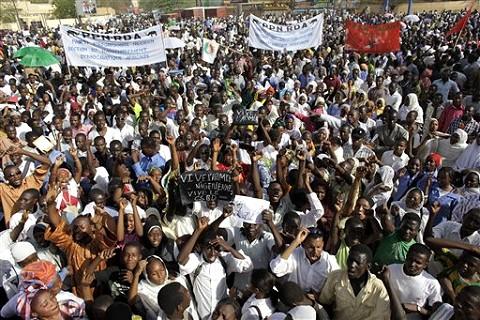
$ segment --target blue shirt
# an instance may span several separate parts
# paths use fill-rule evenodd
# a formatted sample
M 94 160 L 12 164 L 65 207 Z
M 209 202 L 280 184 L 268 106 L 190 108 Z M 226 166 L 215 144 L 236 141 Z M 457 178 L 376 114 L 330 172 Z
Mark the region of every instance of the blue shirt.
M 140 161 L 136 163 L 134 163 L 132 167 L 137 177 L 137 178 L 141 176 L 146 176 L 150 170 L 151 169 L 155 167 L 160 168 L 163 170 L 164 167 L 166 162 L 164 158 L 160 156 L 161 155 L 157 153 L 151 157 L 144 156 L 142 152 L 140 157 Z

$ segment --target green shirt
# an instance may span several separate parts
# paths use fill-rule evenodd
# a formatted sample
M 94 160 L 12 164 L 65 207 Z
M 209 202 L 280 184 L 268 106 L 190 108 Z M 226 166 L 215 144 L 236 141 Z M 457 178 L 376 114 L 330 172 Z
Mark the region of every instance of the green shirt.
M 410 242 L 406 242 L 401 239 L 397 231 L 392 234 L 381 240 L 374 257 L 374 262 L 380 265 L 401 264 L 405 262 L 407 253 L 409 249 L 416 241 L 412 239 Z

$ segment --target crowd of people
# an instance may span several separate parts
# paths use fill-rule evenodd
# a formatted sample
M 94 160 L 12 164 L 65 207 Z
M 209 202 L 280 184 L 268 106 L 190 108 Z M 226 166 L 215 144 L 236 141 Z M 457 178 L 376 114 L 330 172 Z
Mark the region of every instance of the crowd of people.
M 444 35 L 463 13 L 429 12 L 419 13 L 420 22 L 402 21 L 401 51 L 383 54 L 358 54 L 344 49 L 344 22 L 348 19 L 375 24 L 404 18 L 391 15 L 325 11 L 323 46 L 295 52 L 270 52 L 248 47 L 248 18 L 243 15 L 212 19 L 182 19 L 164 24 L 165 35 L 183 39 L 186 47 L 169 50 L 165 64 L 124 68 L 76 68 L 67 66 L 58 29 L 39 29 L 5 33 L 0 40 L 0 140 L 1 170 L 0 197 L 3 219 L 0 236 L 1 317 L 5 319 L 160 319 L 240 320 L 261 319 L 391 319 L 474 320 L 480 318 L 480 16 L 475 10 L 461 34 Z M 217 199 L 187 203 L 178 188 L 183 173 L 202 170 L 222 171 L 231 174 L 234 194 L 267 200 L 270 208 L 257 213 L 260 219 L 240 220 L 234 210 L 234 203 Z M 119 33 L 140 30 L 159 23 L 149 14 L 118 16 L 100 25 L 89 21 L 77 27 L 107 33 Z M 18 48 L 37 45 L 51 51 L 63 61 L 59 66 L 33 69 L 24 68 L 14 56 Z M 200 51 L 203 37 L 215 40 L 222 45 L 213 64 L 202 61 Z M 241 110 L 257 111 L 258 124 L 235 125 L 232 117 Z M 314 14 L 264 16 L 276 24 L 307 19 Z

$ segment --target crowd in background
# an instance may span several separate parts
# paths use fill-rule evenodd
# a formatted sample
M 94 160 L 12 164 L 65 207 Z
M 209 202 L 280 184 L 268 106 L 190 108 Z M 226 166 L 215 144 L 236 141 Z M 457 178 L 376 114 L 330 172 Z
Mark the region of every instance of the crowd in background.
M 238 320 L 261 319 L 442 319 L 471 320 L 480 318 L 480 12 L 474 11 L 462 33 L 446 37 L 446 33 L 463 14 L 445 11 L 418 13 L 418 23 L 390 14 L 356 14 L 343 11 L 326 11 L 322 46 L 295 52 L 269 52 L 248 47 L 248 15 L 219 18 L 171 20 L 163 24 L 165 36 L 182 38 L 186 47 L 168 50 L 166 63 L 128 68 L 68 68 L 57 28 L 4 32 L 0 40 L 0 198 L 3 220 L 0 237 L 1 318 L 12 319 L 211 319 Z M 238 220 L 231 202 L 216 199 L 183 203 L 179 186 L 182 173 L 201 170 L 217 170 L 231 173 L 235 194 L 269 201 L 270 208 L 259 213 L 260 220 Z M 360 54 L 344 49 L 344 25 L 347 19 L 373 24 L 402 20 L 401 51 L 387 54 Z M 76 27 L 103 33 L 121 33 L 140 30 L 159 23 L 151 14 L 117 16 L 101 24 L 85 21 Z M 17 49 L 37 45 L 57 55 L 62 63 L 47 68 L 25 69 L 14 56 Z M 213 65 L 201 60 L 202 38 L 215 39 L 221 46 Z M 234 125 L 233 115 L 242 110 L 257 111 L 258 124 Z M 279 24 L 309 19 L 314 13 L 262 17 Z

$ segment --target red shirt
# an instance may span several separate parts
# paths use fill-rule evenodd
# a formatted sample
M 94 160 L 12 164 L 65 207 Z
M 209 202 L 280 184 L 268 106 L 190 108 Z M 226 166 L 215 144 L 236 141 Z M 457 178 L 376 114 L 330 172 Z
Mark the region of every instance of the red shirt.
M 463 105 L 459 106 L 458 108 L 452 105 L 450 105 L 444 109 L 440 117 L 439 122 L 439 131 L 443 132 L 447 132 L 450 125 L 454 120 L 463 116 L 465 109 Z

